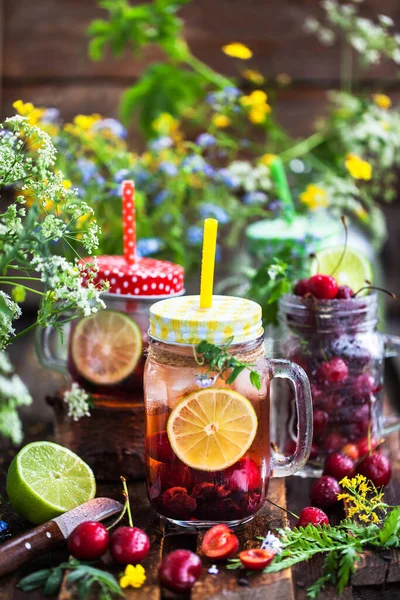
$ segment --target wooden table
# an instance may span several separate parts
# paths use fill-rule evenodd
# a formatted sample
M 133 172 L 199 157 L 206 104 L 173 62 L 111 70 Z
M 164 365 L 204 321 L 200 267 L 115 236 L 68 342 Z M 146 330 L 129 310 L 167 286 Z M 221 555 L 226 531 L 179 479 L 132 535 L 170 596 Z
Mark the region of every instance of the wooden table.
M 305 600 L 307 587 L 319 576 L 320 561 L 314 560 L 278 574 L 246 577 L 242 573 L 227 571 L 220 565 L 218 576 L 208 573 L 211 562 L 204 560 L 203 575 L 195 585 L 189 597 L 193 600 L 262 600 Z M 175 529 L 158 518 L 147 502 L 143 482 L 130 484 L 131 503 L 135 525 L 143 528 L 149 533 L 151 540 L 151 551 L 144 564 L 147 576 L 146 584 L 140 590 L 128 589 L 125 596 L 129 600 L 159 600 L 163 598 L 178 598 L 171 593 L 162 591 L 158 584 L 157 570 L 162 556 L 176 548 L 198 549 L 200 540 L 195 531 L 182 532 Z M 400 600 L 400 553 L 394 552 L 378 557 L 367 556 L 360 563 L 351 583 L 342 596 L 346 600 Z M 298 515 L 301 508 L 309 504 L 309 490 L 313 480 L 295 477 L 271 480 L 269 498 L 281 506 L 287 506 Z M 267 532 L 287 524 L 286 513 L 267 503 L 251 522 L 238 529 L 241 549 L 259 546 L 258 536 L 265 536 Z M 15 587 L 20 577 L 34 570 L 56 564 L 68 557 L 64 548 L 49 555 L 44 555 L 34 564 L 30 564 L 19 572 L 0 581 L 0 600 L 45 600 L 41 592 L 24 593 Z M 388 439 L 386 447 L 391 456 L 393 468 L 392 483 L 387 487 L 386 495 L 390 504 L 400 504 L 400 434 L 392 434 Z M 29 526 L 20 520 L 3 501 L 0 510 L 0 517 L 9 522 L 10 532 L 15 534 Z M 387 374 L 387 387 L 390 397 L 398 402 L 399 377 L 392 365 Z M 51 438 L 51 431 L 38 425 L 30 428 L 27 440 Z M 121 499 L 120 486 L 115 484 L 99 484 L 98 493 Z M 12 450 L 3 449 L 1 483 L 4 487 L 6 467 L 13 454 Z M 63 585 L 58 596 L 59 600 L 73 600 L 77 598 L 74 591 Z M 104 560 L 106 568 L 118 576 L 122 569 L 115 567 L 107 554 Z M 327 590 L 320 596 L 321 600 L 329 600 L 339 597 L 333 588 Z M 340 517 L 333 514 L 333 519 Z

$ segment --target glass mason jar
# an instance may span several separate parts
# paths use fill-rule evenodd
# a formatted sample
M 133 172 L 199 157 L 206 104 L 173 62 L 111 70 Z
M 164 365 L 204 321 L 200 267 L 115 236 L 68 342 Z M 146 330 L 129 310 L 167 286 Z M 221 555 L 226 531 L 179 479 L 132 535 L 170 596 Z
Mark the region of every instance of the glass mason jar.
M 150 311 L 149 352 L 145 368 L 144 379 L 146 422 L 146 474 L 150 503 L 157 512 L 178 525 L 204 527 L 223 522 L 234 526 L 249 520 L 264 505 L 270 477 L 290 475 L 303 466 L 307 460 L 311 444 L 312 428 L 311 398 L 308 380 L 302 369 L 286 360 L 273 360 L 266 357 L 261 320 L 261 308 L 256 303 L 238 298 L 214 296 L 212 309 L 199 309 L 198 295 L 157 302 Z M 270 431 L 270 380 L 286 377 L 292 382 L 295 392 L 298 420 L 298 441 L 293 456 L 276 458 L 271 456 Z M 202 338 L 221 346 L 233 337 L 229 352 L 260 375 L 261 385 L 259 391 L 251 383 L 247 368 L 229 386 L 224 377 L 209 373 L 207 365 L 199 363 L 194 354 L 194 348 Z M 240 411 L 244 408 L 254 416 L 254 429 L 249 438 L 246 419 Z
M 280 299 L 279 319 L 282 330 L 280 353 L 300 365 L 306 371 L 311 383 L 314 417 L 313 447 L 311 453 L 312 463 L 317 467 L 322 465 L 326 454 L 339 451 L 348 443 L 357 444 L 361 455 L 368 451 L 368 445 L 377 441 L 388 431 L 384 426 L 382 407 L 384 357 L 395 355 L 400 347 L 400 338 L 382 334 L 377 330 L 378 316 L 378 301 L 376 294 L 349 299 L 331 300 L 319 300 L 291 295 L 285 295 Z M 286 416 L 288 422 L 294 424 L 290 433 L 292 440 L 296 440 L 294 409 L 293 404 Z M 399 429 L 399 424 L 390 426 L 390 430 Z
M 109 282 L 110 292 L 101 295 L 106 307 L 93 315 L 73 320 L 61 325 L 63 336 L 54 326 L 37 330 L 36 347 L 38 357 L 42 365 L 66 375 L 67 385 L 77 384 L 87 392 L 93 405 L 90 411 L 90 418 L 75 420 L 68 417 L 68 408 L 63 399 L 64 389 L 55 397 L 48 400 L 54 408 L 56 416 L 56 441 L 75 451 L 91 465 L 99 479 L 117 479 L 122 472 L 131 479 L 144 478 L 144 429 L 143 374 L 148 341 L 149 309 L 156 299 L 179 296 L 184 293 L 184 272 L 182 267 L 166 261 L 138 258 L 134 264 L 128 264 L 122 256 L 102 256 L 97 258 L 98 270 L 96 282 Z M 65 321 L 65 315 L 60 315 L 61 322 Z M 107 448 L 103 446 L 107 438 Z

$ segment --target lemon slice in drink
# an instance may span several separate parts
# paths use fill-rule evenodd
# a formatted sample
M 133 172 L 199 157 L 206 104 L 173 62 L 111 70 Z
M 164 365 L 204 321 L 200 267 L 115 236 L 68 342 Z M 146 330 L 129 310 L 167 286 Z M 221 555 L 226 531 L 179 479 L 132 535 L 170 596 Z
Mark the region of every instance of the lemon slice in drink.
M 142 339 L 141 332 L 135 321 L 125 314 L 117 311 L 109 310 L 103 310 L 79 321 L 73 333 L 71 345 L 72 358 L 79 373 L 89 381 L 96 384 L 110 385 L 120 382 L 133 372 L 142 353 Z
M 12 506 L 23 517 L 35 524 L 41 524 L 73 508 L 94 498 L 96 491 L 96 484 L 94 475 L 89 466 L 73 452 L 62 446 L 51 442 L 41 441 L 28 444 L 15 456 L 9 468 L 6 483 L 7 493 Z
M 343 250 L 343 246 L 337 246 L 333 247 L 328 247 L 321 250 L 316 254 L 316 259 L 312 261 L 311 276 L 318 273 L 322 274 L 333 275 L 337 281 L 339 286 L 347 285 L 355 292 L 365 286 L 367 280 L 372 282 L 373 278 L 373 272 L 371 264 L 365 256 L 358 251 L 352 248 L 347 248 L 342 260 Z
M 242 395 L 230 389 L 218 388 L 209 388 L 191 393 L 178 403 L 170 415 L 167 426 L 168 437 L 174 452 L 186 465 L 195 469 L 206 471 L 217 471 L 222 470 L 234 464 L 244 455 L 251 445 L 255 437 L 257 429 L 257 416 L 251 403 Z

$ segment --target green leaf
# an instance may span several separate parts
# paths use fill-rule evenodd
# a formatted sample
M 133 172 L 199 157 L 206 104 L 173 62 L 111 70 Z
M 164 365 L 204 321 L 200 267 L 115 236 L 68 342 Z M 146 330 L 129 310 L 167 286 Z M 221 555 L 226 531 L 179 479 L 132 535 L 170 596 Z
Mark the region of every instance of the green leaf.
M 351 575 L 355 569 L 355 562 L 361 558 L 357 555 L 357 550 L 353 546 L 349 546 L 349 547 L 341 551 L 341 557 L 339 563 L 338 575 L 337 588 L 340 596 L 348 583 Z
M 43 569 L 29 575 L 25 577 L 20 580 L 17 587 L 24 591 L 28 592 L 43 586 L 47 580 L 50 575 L 51 575 L 52 569 Z
M 90 40 L 88 47 L 88 53 L 89 57 L 92 61 L 97 62 L 103 58 L 104 54 L 105 46 L 107 42 L 107 37 L 103 36 L 98 36 Z
M 392 510 L 386 518 L 383 526 L 379 533 L 380 541 L 383 546 L 390 546 L 399 544 L 398 536 L 400 527 L 400 506 L 398 506 L 393 510 Z
M 60 587 L 63 575 L 63 570 L 59 568 L 55 568 L 50 575 L 47 580 L 43 588 L 43 595 L 48 596 L 55 594 Z
M 250 380 L 253 386 L 258 390 L 260 390 L 261 386 L 261 379 L 259 373 L 258 373 L 255 371 L 251 371 L 250 374 Z
M 143 132 L 149 137 L 154 137 L 156 133 L 151 126 L 154 121 L 161 113 L 168 113 L 175 117 L 179 117 L 185 109 L 195 104 L 201 96 L 205 86 L 203 78 L 195 73 L 191 72 L 170 64 L 156 63 L 151 66 L 142 76 L 139 82 L 127 90 L 122 96 L 119 109 L 120 118 L 125 124 L 129 123 L 135 113 L 135 120 L 139 114 L 139 123 Z
M 226 381 L 227 384 L 232 384 L 237 378 L 240 374 L 245 368 L 244 364 L 239 366 L 235 367 L 230 374 Z

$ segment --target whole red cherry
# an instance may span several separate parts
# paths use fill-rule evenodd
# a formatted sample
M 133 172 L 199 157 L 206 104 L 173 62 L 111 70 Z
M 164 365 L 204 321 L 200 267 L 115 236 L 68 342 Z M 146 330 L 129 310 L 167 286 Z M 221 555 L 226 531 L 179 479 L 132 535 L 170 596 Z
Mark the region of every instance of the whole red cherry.
M 337 296 L 338 290 L 338 284 L 335 278 L 331 276 L 322 274 L 316 274 L 308 279 L 308 290 L 315 298 L 323 300 L 328 300 L 333 299 Z
M 224 524 L 220 524 L 214 526 L 206 532 L 202 541 L 201 550 L 206 557 L 213 559 L 218 559 L 222 560 L 235 555 L 239 547 L 239 541 L 236 535 Z
M 352 443 L 348 443 L 341 449 L 342 453 L 348 456 L 355 462 L 357 461 L 360 455 L 358 446 L 356 444 Z
M 294 290 L 294 294 L 297 296 L 303 297 L 304 296 L 308 293 L 309 293 L 308 285 L 309 279 L 300 279 L 295 285 Z
M 241 459 L 231 467 L 225 471 L 226 487 L 233 491 L 239 491 L 246 492 L 255 490 L 261 486 L 261 477 L 260 470 L 256 463 L 251 458 L 246 457 Z
M 202 564 L 199 556 L 188 550 L 175 550 L 166 556 L 163 560 L 159 568 L 159 578 L 162 585 L 173 591 L 180 593 L 188 592 L 201 575 L 202 569 Z
M 349 286 L 345 285 L 341 286 L 339 286 L 336 298 L 339 299 L 350 299 L 354 296 L 354 292 L 353 291 Z
M 358 466 L 358 472 L 372 481 L 377 488 L 385 486 L 389 483 L 391 476 L 391 465 L 389 459 L 384 455 L 378 452 L 376 452 L 363 459 Z
M 141 529 L 134 527 L 128 527 L 120 527 L 113 532 L 110 542 L 110 551 L 115 561 L 121 564 L 135 564 L 140 562 L 145 559 L 150 549 L 150 541 L 146 533 Z
M 357 445 L 359 453 L 359 457 L 361 458 L 365 456 L 371 452 L 371 451 L 375 450 L 378 444 L 377 443 L 376 439 L 372 436 L 369 440 L 367 436 L 358 441 Z
M 67 545 L 70 554 L 79 560 L 96 560 L 102 556 L 108 549 L 110 539 L 108 531 L 104 525 L 95 521 L 86 521 L 77 526 L 68 538 Z
M 310 506 L 302 509 L 300 514 L 299 519 L 296 525 L 298 527 L 306 527 L 309 523 L 315 526 L 318 525 L 329 524 L 329 519 L 327 515 L 319 508 Z
M 330 475 L 339 481 L 345 477 L 345 476 L 352 477 L 355 475 L 355 465 L 353 461 L 347 454 L 341 453 L 334 453 L 326 457 L 324 472 L 325 475 Z
M 323 476 L 316 480 L 311 487 L 310 496 L 312 503 L 319 507 L 325 508 L 334 505 L 337 501 L 337 495 L 340 494 L 340 487 L 337 481 L 333 477 L 329 476 Z
M 320 382 L 328 384 L 339 384 L 343 383 L 347 379 L 349 371 L 348 367 L 346 363 L 341 357 L 335 357 L 330 360 L 323 363 L 319 368 L 317 372 L 317 377 Z

